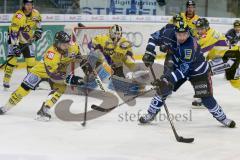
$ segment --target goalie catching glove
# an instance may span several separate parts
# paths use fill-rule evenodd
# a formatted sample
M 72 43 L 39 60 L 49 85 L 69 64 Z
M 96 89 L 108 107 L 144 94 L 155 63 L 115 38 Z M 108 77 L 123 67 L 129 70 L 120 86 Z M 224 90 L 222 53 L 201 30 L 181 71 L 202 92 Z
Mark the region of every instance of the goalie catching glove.
M 80 63 L 80 66 L 86 75 L 93 72 L 93 68 L 90 63 L 89 63 L 87 59 L 83 58 Z
M 42 38 L 43 30 L 40 28 L 36 29 L 36 30 L 34 34 L 34 38 L 36 42 L 37 41 L 41 39 Z

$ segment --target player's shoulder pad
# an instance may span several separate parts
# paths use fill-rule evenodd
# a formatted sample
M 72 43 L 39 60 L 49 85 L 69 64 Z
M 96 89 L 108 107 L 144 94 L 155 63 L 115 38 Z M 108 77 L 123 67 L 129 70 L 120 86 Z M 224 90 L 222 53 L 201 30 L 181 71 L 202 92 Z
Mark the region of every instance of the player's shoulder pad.
M 32 13 L 37 14 L 41 15 L 40 14 L 39 11 L 36 9 L 34 9 L 33 8 Z
M 17 20 L 15 19 L 20 20 L 26 17 L 22 10 L 20 9 L 21 10 L 17 10 L 13 17 L 14 20 Z
M 97 34 L 99 35 L 97 35 L 93 38 L 93 42 L 97 42 L 101 40 L 102 40 L 105 35 Z
M 79 45 L 75 42 L 71 41 L 70 44 L 70 46 L 68 50 L 68 53 L 73 54 L 79 54 L 80 52 Z
M 45 58 L 49 60 L 53 60 L 54 58 L 58 53 L 57 49 L 53 46 L 52 46 L 48 49 L 47 50 L 45 53 Z
M 195 14 L 193 18 L 193 20 L 197 21 L 197 20 L 201 17 Z
M 183 19 L 186 19 L 186 15 L 185 12 L 181 12 L 180 14 Z
M 157 40 L 158 39 L 159 39 L 161 34 L 161 30 L 159 30 L 151 34 L 151 37 Z
M 32 15 L 32 19 L 35 21 L 40 21 L 38 22 L 42 21 L 42 20 L 41 16 L 38 10 L 34 9 L 33 8 Z
M 210 28 L 210 34 L 213 38 L 218 39 L 222 38 L 221 37 L 221 33 L 212 28 Z

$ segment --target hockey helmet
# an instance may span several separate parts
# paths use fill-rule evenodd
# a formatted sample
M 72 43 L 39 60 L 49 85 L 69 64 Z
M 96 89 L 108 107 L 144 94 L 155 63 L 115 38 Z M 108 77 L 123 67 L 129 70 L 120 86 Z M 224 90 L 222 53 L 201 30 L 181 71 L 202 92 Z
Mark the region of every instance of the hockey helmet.
M 209 29 L 209 21 L 205 18 L 199 18 L 196 22 L 195 24 L 197 28 L 200 28 Z
M 173 23 L 175 23 L 179 21 L 182 21 L 183 20 L 182 16 L 178 13 L 179 14 L 175 14 L 173 17 Z
M 235 29 L 235 27 L 240 27 L 240 21 L 239 20 L 235 20 L 233 24 Z
M 182 21 L 178 21 L 176 24 L 175 28 L 175 32 L 189 32 L 189 28 L 187 24 L 183 21 L 181 20 Z
M 55 35 L 54 40 L 54 46 L 59 50 L 65 52 L 67 51 L 68 47 L 65 47 L 69 45 L 71 40 L 71 36 L 66 33 L 67 32 L 61 31 L 59 33 L 58 31 Z M 64 47 L 61 47 L 63 43 Z
M 32 3 L 33 5 L 34 1 L 32 0 L 23 0 L 23 4 L 30 3 Z
M 192 0 L 188 0 L 186 3 L 186 7 L 192 6 L 191 5 L 195 7 L 196 5 L 196 3 Z

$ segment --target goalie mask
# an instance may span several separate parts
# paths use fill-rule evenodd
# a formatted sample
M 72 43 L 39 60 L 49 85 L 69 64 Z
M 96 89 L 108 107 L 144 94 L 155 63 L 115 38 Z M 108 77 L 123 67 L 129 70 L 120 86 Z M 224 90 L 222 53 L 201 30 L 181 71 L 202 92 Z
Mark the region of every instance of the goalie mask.
M 110 37 L 112 39 L 114 43 L 116 43 L 121 39 L 122 35 L 122 27 L 118 25 L 115 25 L 111 27 L 109 31 Z
M 67 32 L 61 31 L 59 32 L 57 32 L 54 38 L 54 46 L 63 54 L 64 54 L 68 51 L 69 45 L 70 47 L 71 36 L 66 33 Z

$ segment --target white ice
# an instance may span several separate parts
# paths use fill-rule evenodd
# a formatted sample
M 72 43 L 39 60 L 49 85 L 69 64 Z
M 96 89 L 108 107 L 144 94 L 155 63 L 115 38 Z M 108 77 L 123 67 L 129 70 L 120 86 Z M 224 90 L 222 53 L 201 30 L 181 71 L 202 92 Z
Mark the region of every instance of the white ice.
M 88 121 L 86 127 L 82 127 L 80 122 L 67 122 L 59 119 L 53 114 L 53 119 L 49 122 L 41 122 L 34 120 L 36 113 L 47 96 L 49 91 L 45 90 L 39 90 L 32 92 L 25 98 L 14 108 L 5 115 L 0 116 L 0 160 L 64 160 L 62 159 L 82 160 L 178 160 L 199 160 L 203 159 L 214 160 L 240 160 L 240 131 L 239 127 L 232 129 L 226 128 L 214 119 L 206 109 L 191 109 L 193 90 L 188 82 L 182 86 L 178 92 L 173 94 L 166 102 L 171 113 L 181 116 L 185 115 L 188 119 L 175 120 L 174 123 L 179 135 L 186 137 L 194 137 L 195 141 L 191 144 L 185 144 L 176 142 L 169 124 L 168 120 L 154 122 L 150 125 L 143 126 L 138 124 L 137 117 L 132 117 L 140 113 L 145 113 L 149 105 L 151 98 L 138 98 L 136 106 L 132 107 L 124 105 L 101 117 Z M 239 106 L 240 100 L 239 98 L 240 92 L 232 87 L 221 75 L 213 77 L 214 93 L 215 97 L 224 110 L 228 117 L 236 121 L 237 125 L 240 123 L 240 110 Z M 10 91 L 4 91 L 0 82 L 0 105 L 4 105 L 12 92 L 17 88 L 26 74 L 25 70 L 16 70 L 14 73 Z M 71 108 L 72 113 L 83 113 L 85 96 L 65 95 L 60 99 L 72 99 L 74 102 Z M 90 97 L 89 107 L 92 104 L 98 104 L 102 101 Z M 132 116 L 131 122 L 128 117 L 124 120 L 126 113 Z M 1 69 L 0 74 L 1 81 L 4 73 Z M 163 108 L 161 113 L 165 113 Z

